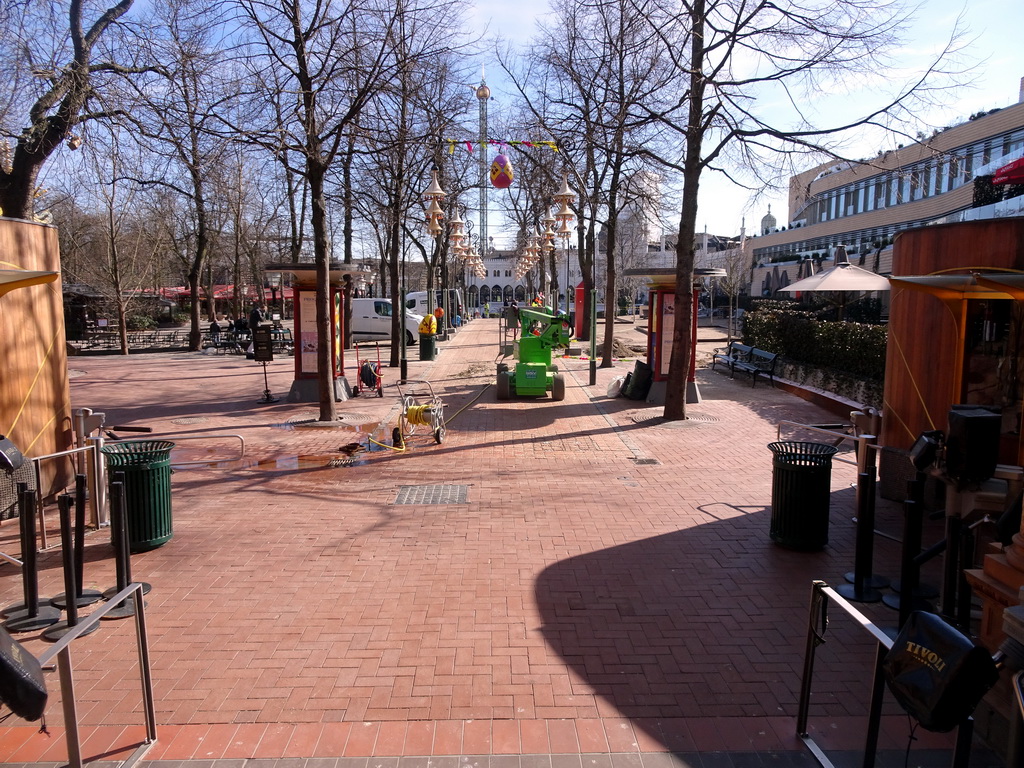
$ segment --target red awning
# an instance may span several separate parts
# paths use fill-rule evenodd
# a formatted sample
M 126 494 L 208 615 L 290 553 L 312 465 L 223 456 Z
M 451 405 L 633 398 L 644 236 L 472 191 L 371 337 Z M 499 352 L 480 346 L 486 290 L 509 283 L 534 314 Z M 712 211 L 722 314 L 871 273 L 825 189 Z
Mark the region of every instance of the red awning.
M 995 173 L 992 180 L 992 184 L 996 185 L 1009 184 L 1019 184 L 1024 183 L 1024 158 L 1020 158 L 998 169 Z

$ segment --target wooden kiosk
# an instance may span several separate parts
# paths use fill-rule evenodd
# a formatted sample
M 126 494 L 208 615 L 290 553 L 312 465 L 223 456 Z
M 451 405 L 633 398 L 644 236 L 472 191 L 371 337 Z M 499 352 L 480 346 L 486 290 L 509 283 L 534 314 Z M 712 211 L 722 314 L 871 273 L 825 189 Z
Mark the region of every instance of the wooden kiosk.
M 4 360 L 5 370 L 0 379 L 0 433 L 8 438 L 29 458 L 59 453 L 72 448 L 74 439 L 69 391 L 62 292 L 59 279 L 60 259 L 57 231 L 53 226 L 0 217 L 0 323 L 4 330 L 0 337 L 0 359 Z M 40 462 L 40 494 L 48 496 L 70 485 L 74 476 L 74 463 L 66 457 Z M 0 506 L 8 510 L 17 498 L 0 492 Z M 34 486 L 32 467 L 27 462 L 23 470 L 33 477 L 23 479 Z
M 647 363 L 652 367 L 653 383 L 647 398 L 648 403 L 661 404 L 665 402 L 666 386 L 671 358 L 675 315 L 676 272 L 675 268 L 662 268 L 644 269 L 626 270 L 626 276 L 642 277 L 648 280 L 649 324 L 647 348 Z M 687 377 L 686 403 L 699 403 L 701 398 L 696 379 L 696 351 L 698 321 L 697 314 L 701 287 L 698 282 L 704 278 L 725 277 L 725 271 L 717 268 L 694 269 L 691 336 L 691 356 Z
M 316 312 L 316 265 L 312 263 L 272 263 L 265 266 L 265 273 L 289 274 L 293 293 L 294 379 L 287 398 L 288 402 L 319 402 L 318 335 Z M 351 389 L 345 377 L 343 349 L 346 283 L 356 277 L 365 275 L 364 271 L 346 268 L 332 261 L 329 273 L 331 368 L 335 400 L 340 402 L 351 398 Z
M 897 452 L 909 449 L 922 431 L 945 430 L 953 405 L 992 407 L 1000 412 L 1000 430 L 970 450 L 998 456 L 995 479 L 978 484 L 956 484 L 945 478 L 945 508 L 947 521 L 987 513 L 996 518 L 1012 503 L 1024 480 L 1024 443 L 1020 432 L 1024 394 L 1024 218 L 1006 218 L 923 227 L 898 234 L 894 246 L 891 302 L 881 438 L 884 447 L 880 462 L 883 488 L 888 474 L 900 474 L 892 465 L 901 458 Z M 1019 602 L 1018 593 L 1024 582 L 1024 536 L 1019 532 L 1006 550 L 985 555 L 983 569 L 965 571 L 970 585 L 983 600 L 981 639 L 993 650 L 1002 641 L 1002 609 Z

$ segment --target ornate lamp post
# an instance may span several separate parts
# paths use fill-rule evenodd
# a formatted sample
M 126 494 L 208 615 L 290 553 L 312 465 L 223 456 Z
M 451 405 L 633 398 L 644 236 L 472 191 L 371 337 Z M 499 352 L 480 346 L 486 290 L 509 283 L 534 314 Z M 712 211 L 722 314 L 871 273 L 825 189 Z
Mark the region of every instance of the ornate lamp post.
M 266 279 L 272 294 L 270 319 L 274 321 L 275 326 L 279 325 L 278 319 L 274 317 L 275 311 L 283 319 L 284 313 L 277 301 L 277 290 L 282 287 L 282 274 L 278 272 L 267 273 Z
M 550 256 L 554 252 L 555 246 L 556 234 L 553 227 L 556 221 L 550 211 L 546 211 L 545 215 L 541 220 L 544 229 L 539 234 L 541 253 L 546 256 Z M 557 309 L 558 302 L 556 294 L 554 304 Z
M 563 245 L 566 264 L 566 302 L 565 306 L 567 315 L 569 313 L 570 295 L 571 288 L 569 275 L 570 271 L 568 245 L 572 231 L 571 224 L 574 218 L 571 208 L 576 199 L 575 193 L 568 186 L 568 172 L 563 174 L 562 186 L 553 197 L 554 201 L 560 206 L 554 217 L 559 222 L 559 227 L 556 233 L 563 241 Z
M 452 253 L 459 268 L 456 283 L 461 279 L 463 289 L 465 290 L 465 261 L 467 249 L 464 243 L 466 238 L 465 225 L 461 217 L 458 202 L 454 201 L 452 205 L 454 215 L 449 221 L 449 239 Z M 468 304 L 465 312 L 468 316 Z M 468 302 L 468 296 L 463 298 Z
M 432 170 L 432 180 L 430 185 L 423 194 L 424 201 L 429 201 L 426 214 L 426 220 L 428 233 L 435 238 L 435 246 L 439 254 L 441 249 L 440 236 L 443 231 L 442 222 L 444 218 L 444 213 L 440 203 L 446 198 L 447 194 L 440 185 L 437 176 L 437 168 Z M 441 319 L 439 331 L 442 341 L 447 339 L 447 326 L 448 320 L 446 275 L 447 271 L 442 261 L 441 270 L 442 305 L 446 314 Z M 403 339 L 404 337 L 404 322 L 403 318 Z M 403 296 L 403 308 L 405 303 Z

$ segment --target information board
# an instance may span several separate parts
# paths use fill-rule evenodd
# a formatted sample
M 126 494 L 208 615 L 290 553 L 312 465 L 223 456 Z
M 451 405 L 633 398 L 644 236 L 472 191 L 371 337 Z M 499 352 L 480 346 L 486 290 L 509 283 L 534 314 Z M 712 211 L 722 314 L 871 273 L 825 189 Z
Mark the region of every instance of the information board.
M 274 360 L 273 351 L 272 326 L 268 324 L 258 326 L 253 331 L 253 343 L 254 359 L 258 362 L 270 362 Z

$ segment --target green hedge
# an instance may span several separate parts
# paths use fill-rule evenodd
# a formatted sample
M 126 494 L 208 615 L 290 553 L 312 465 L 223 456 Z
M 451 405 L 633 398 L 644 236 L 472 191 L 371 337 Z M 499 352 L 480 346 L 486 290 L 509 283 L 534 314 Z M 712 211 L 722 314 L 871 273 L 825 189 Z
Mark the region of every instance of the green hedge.
M 781 354 L 791 361 L 845 372 L 868 380 L 882 382 L 884 378 L 887 326 L 850 322 L 821 321 L 813 313 L 791 309 L 791 303 L 775 301 L 755 302 L 754 310 L 745 316 L 744 343 L 762 349 Z

